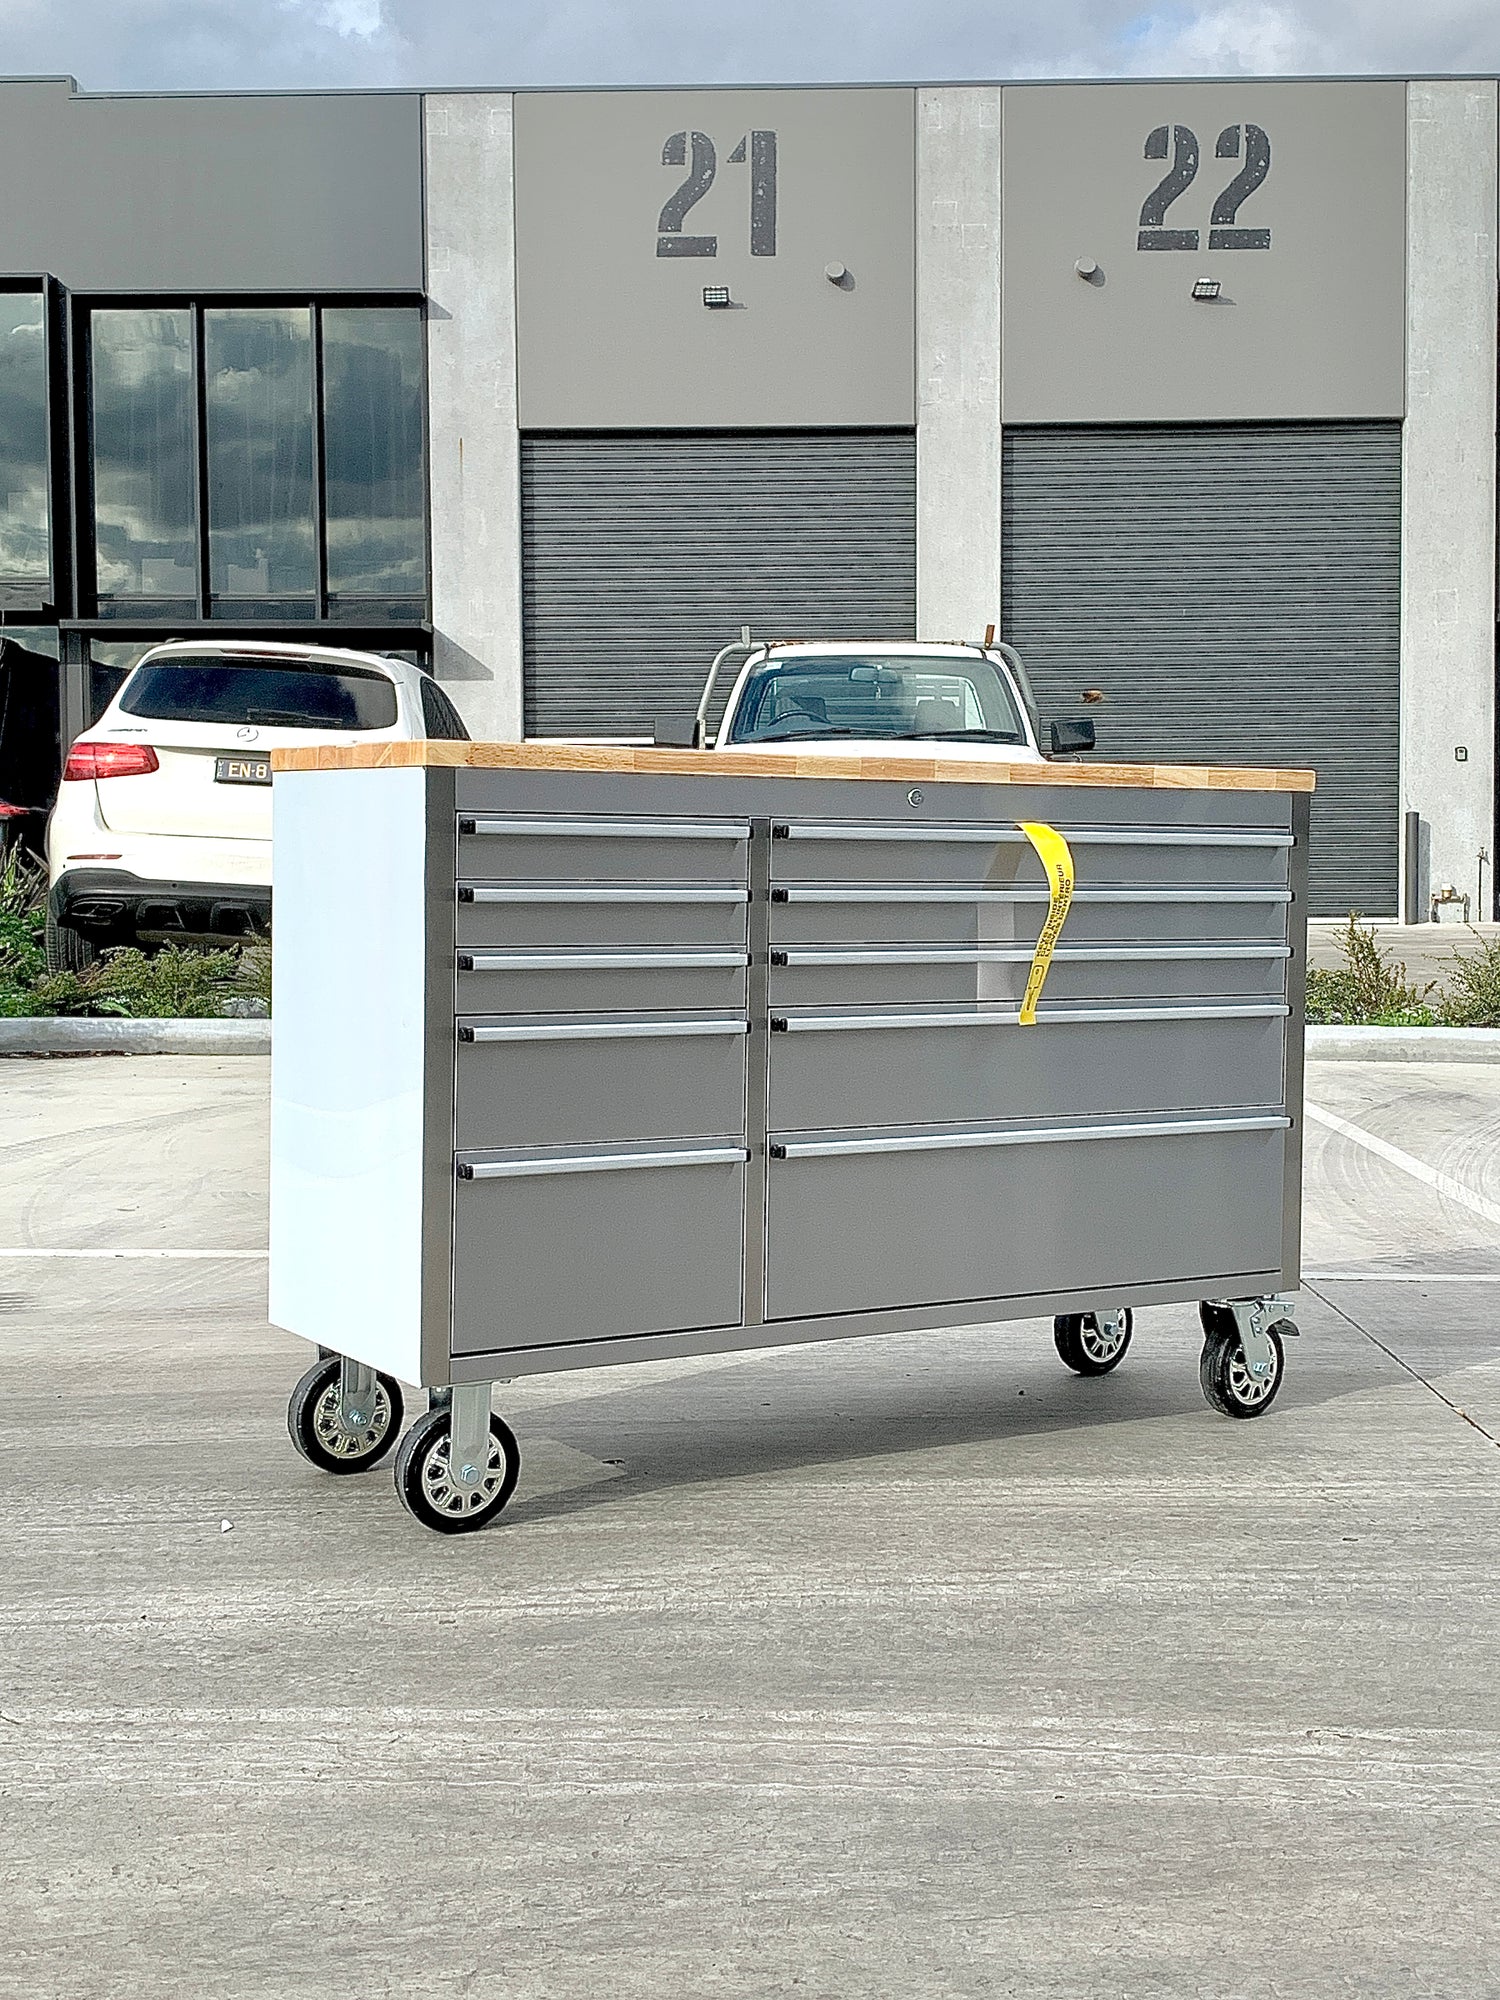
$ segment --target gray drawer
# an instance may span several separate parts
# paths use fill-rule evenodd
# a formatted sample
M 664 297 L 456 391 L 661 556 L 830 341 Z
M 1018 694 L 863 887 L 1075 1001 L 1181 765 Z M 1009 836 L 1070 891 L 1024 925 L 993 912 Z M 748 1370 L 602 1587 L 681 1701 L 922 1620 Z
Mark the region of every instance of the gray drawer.
M 961 956 L 963 947 L 915 947 L 904 957 L 899 946 L 862 952 L 857 948 L 786 947 L 784 966 L 773 953 L 770 975 L 771 1008 L 880 1006 L 897 1007 L 919 1004 L 1018 1004 L 1024 992 L 1031 961 L 1030 945 L 979 947 L 989 956 Z M 1288 948 L 1284 946 L 1078 946 L 1065 933 L 1050 966 L 1043 1002 L 1209 998 L 1284 999 Z
M 779 1319 L 1169 1281 L 1191 1289 L 1234 1274 L 1278 1271 L 1281 1266 L 1284 1129 L 1242 1129 L 1231 1132 L 1058 1140 L 955 1146 L 945 1137 L 940 1150 L 884 1150 L 770 1160 L 768 1189 L 767 1318 Z
M 588 881 L 627 883 L 649 881 L 746 882 L 748 867 L 748 827 L 747 822 L 460 814 L 457 878 L 495 882 Z
M 808 885 L 776 888 L 770 910 L 771 945 L 920 942 L 1034 942 L 1048 911 L 1049 895 L 1043 887 L 997 890 L 974 885 L 901 889 L 893 886 Z M 1080 885 L 1071 902 L 1063 935 L 1067 943 L 1247 940 L 1284 943 L 1290 894 L 1286 889 L 1103 889 Z
M 748 890 L 737 885 L 519 885 L 461 883 L 456 918 L 459 947 L 583 947 L 615 944 L 642 947 L 716 946 L 745 949 Z
M 1182 1006 L 1161 1008 L 1155 1021 L 1109 1021 L 1120 1008 L 1075 1010 L 1093 1018 L 1060 1021 L 1045 1001 L 1041 1019 L 1025 1029 L 994 1018 L 951 1016 L 929 1025 L 878 1025 L 921 1022 L 923 1016 L 794 1016 L 770 1040 L 770 1124 L 789 1132 L 842 1126 L 946 1124 L 1267 1106 L 1282 1102 L 1286 1010 L 1265 1004 L 1258 1015 L 1185 1020 Z
M 476 951 L 458 954 L 457 1007 L 458 1013 L 596 1013 L 642 1011 L 739 1011 L 746 1007 L 746 955 L 743 951 L 709 949 L 675 952 L 606 947 L 593 951 Z
M 457 1052 L 456 1135 L 459 1148 L 526 1148 L 743 1135 L 745 1123 L 745 1054 L 748 1026 L 743 1016 L 714 1019 L 673 1018 L 519 1022 L 484 1018 L 460 1022 Z
M 772 839 L 772 881 L 780 887 L 798 883 L 969 882 L 998 888 L 1045 885 L 1045 874 L 1026 836 L 1010 821 L 994 827 L 956 829 L 950 837 L 940 828 L 827 828 L 791 823 L 788 836 Z M 1092 886 L 1285 887 L 1291 835 L 1282 829 L 1118 829 L 1081 827 L 1060 817 L 1053 822 L 1070 843 L 1079 880 Z
M 710 1157 L 676 1165 L 653 1162 L 651 1154 L 624 1154 L 622 1163 L 601 1168 L 562 1158 L 507 1161 L 499 1177 L 460 1180 L 455 1191 L 453 1352 L 465 1354 L 741 1323 L 743 1159 L 718 1159 Z

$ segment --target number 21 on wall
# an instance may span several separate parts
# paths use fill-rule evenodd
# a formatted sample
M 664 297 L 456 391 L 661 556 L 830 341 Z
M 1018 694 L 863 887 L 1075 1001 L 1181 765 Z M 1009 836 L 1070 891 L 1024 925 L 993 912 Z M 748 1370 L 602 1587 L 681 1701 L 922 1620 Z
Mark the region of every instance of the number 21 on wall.
M 1272 229 L 1236 227 L 1240 207 L 1263 184 L 1271 168 L 1271 145 L 1267 133 L 1256 124 L 1225 127 L 1218 137 L 1214 153 L 1220 160 L 1244 160 L 1241 169 L 1219 194 L 1212 208 L 1209 250 L 1259 250 L 1271 248 Z M 1152 131 L 1145 141 L 1144 158 L 1148 161 L 1166 161 L 1170 137 L 1173 166 L 1146 198 L 1140 210 L 1138 250 L 1198 250 L 1201 242 L 1197 228 L 1166 228 L 1167 209 L 1191 186 L 1199 170 L 1199 142 L 1196 134 L 1184 125 L 1161 126 Z
M 662 166 L 688 169 L 686 176 L 663 206 L 658 220 L 657 257 L 716 258 L 718 251 L 718 236 L 684 234 L 683 225 L 690 210 L 709 192 L 717 172 L 717 154 L 710 136 L 697 130 L 675 132 L 663 143 Z M 750 171 L 749 206 L 750 255 L 775 257 L 777 230 L 777 132 L 757 129 L 742 137 L 729 156 L 729 164 L 748 164 Z

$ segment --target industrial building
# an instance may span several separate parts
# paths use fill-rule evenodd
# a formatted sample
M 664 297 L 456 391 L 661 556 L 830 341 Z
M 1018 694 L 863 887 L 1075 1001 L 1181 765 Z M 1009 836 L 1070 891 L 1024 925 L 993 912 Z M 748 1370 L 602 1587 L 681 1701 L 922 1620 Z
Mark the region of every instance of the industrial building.
M 162 636 L 227 634 L 353 642 L 430 662 L 477 736 L 648 736 L 655 717 L 691 706 L 710 655 L 745 624 L 768 636 L 973 638 L 991 622 L 1024 653 L 1046 710 L 1097 687 L 1101 755 L 1316 766 L 1311 909 L 1418 917 L 1447 883 L 1493 914 L 1496 792 L 1497 85 L 1495 79 L 1116 83 L 680 90 L 105 96 L 48 78 L 0 83 L 0 465 L 0 607 L 8 636 L 6 713 L 50 714 L 56 748 L 90 720 L 142 646 Z

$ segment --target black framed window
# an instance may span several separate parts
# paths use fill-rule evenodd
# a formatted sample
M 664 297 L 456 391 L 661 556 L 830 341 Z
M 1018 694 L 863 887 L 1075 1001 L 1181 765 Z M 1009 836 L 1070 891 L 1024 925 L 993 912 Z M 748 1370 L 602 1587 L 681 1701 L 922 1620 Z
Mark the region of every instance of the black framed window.
M 101 615 L 141 607 L 165 618 L 196 616 L 198 601 L 198 527 L 193 316 L 189 309 L 100 309 L 91 316 L 89 364 L 92 456 L 93 538 L 97 595 Z
M 40 284 L 0 288 L 0 602 L 41 607 L 53 600 L 50 480 L 49 375 L 49 326 L 45 290 Z
M 92 498 L 92 553 L 83 560 L 95 619 L 294 624 L 332 619 L 366 629 L 425 621 L 428 605 L 423 311 L 418 304 L 259 300 L 80 305 L 80 331 L 88 346 L 87 438 Z
M 306 307 L 269 307 L 260 309 L 210 308 L 203 315 L 204 395 L 207 467 L 210 616 L 282 619 L 317 616 L 318 550 L 315 468 L 312 312 Z

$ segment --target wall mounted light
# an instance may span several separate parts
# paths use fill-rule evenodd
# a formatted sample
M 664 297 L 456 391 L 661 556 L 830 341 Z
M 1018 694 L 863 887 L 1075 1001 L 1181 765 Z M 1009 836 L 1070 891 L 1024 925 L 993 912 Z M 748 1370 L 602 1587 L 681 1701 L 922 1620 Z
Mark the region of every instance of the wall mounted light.
M 1221 294 L 1221 281 L 1212 278 L 1200 277 L 1193 284 L 1191 296 L 1194 300 L 1205 301 L 1217 300 Z
M 707 308 L 714 309 L 728 308 L 732 304 L 729 286 L 705 286 L 702 292 L 703 305 Z
M 847 266 L 840 262 L 834 261 L 824 265 L 824 274 L 829 283 L 840 289 L 847 290 L 853 289 L 853 277 Z
M 1099 269 L 1097 261 L 1091 258 L 1082 257 L 1075 261 L 1075 271 L 1078 277 L 1086 282 L 1092 280 L 1097 276 Z

